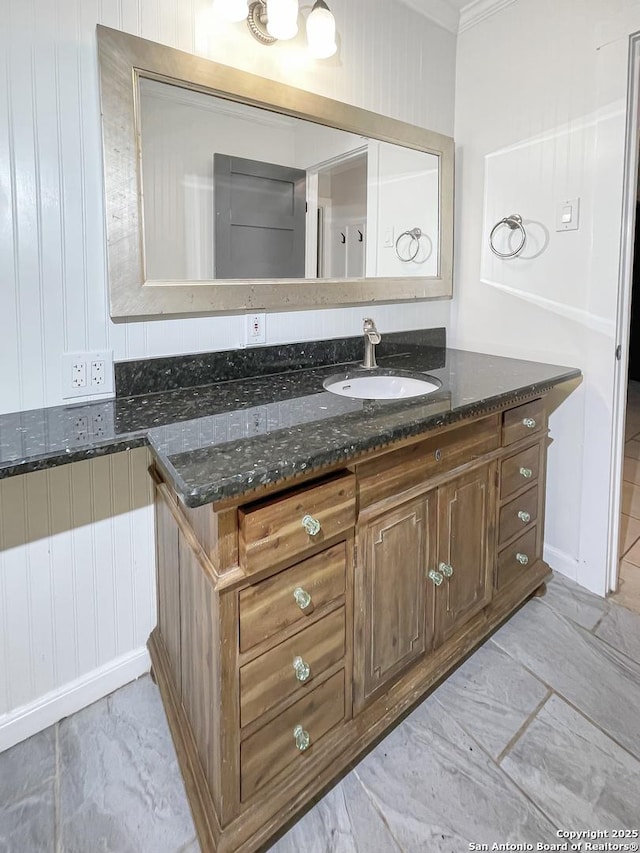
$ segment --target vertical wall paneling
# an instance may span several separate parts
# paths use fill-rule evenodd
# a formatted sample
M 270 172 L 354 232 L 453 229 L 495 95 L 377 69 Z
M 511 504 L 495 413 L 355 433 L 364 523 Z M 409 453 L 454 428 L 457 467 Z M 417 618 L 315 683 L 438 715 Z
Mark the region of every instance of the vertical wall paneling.
M 213 59 L 449 134 L 453 128 L 455 37 L 399 2 L 384 0 L 336 0 L 332 7 L 339 25 L 339 58 L 323 63 L 311 61 L 305 54 L 303 26 L 297 39 L 267 50 L 255 43 L 241 25 L 210 24 L 210 0 L 58 0 L 54 3 L 10 1 L 4 31 L 6 72 L 0 93 L 0 214 L 4 226 L 0 232 L 4 311 L 0 319 L 0 341 L 3 369 L 0 408 L 3 412 L 61 403 L 61 356 L 64 351 L 112 349 L 117 360 L 240 345 L 244 334 L 242 318 L 210 318 L 112 324 L 108 316 L 102 199 L 102 168 L 95 31 L 98 22 L 187 50 L 199 50 Z M 297 330 L 292 339 L 343 334 L 338 312 L 316 311 L 315 322 Z M 426 307 L 404 304 L 404 329 L 428 319 Z M 277 315 L 267 324 L 276 339 L 283 339 Z
M 0 666 L 0 749 L 12 742 L 10 732 L 3 729 L 19 708 L 30 710 L 48 695 L 65 693 L 65 687 L 141 650 L 155 622 L 154 593 L 153 511 L 151 490 L 145 473 L 149 460 L 146 448 L 111 456 L 0 481 Z M 55 714 L 55 702 L 49 713 Z
M 0 404 L 5 411 L 21 408 L 21 371 L 20 314 L 16 242 L 17 234 L 14 225 L 16 220 L 15 205 L 16 193 L 15 189 L 16 173 L 13 149 L 10 74 L 11 65 L 7 42 L 7 28 L 0 28 L 0 129 L 0 281 L 5 283 L 2 287 L 3 305 L 0 340 L 0 365 L 5 366 L 0 371 L 1 390 Z
M 51 470 L 47 475 L 47 486 L 50 523 L 50 569 L 52 593 L 52 608 L 54 663 L 54 685 L 65 685 L 77 677 L 79 670 L 79 637 L 78 624 L 73 609 L 75 600 L 74 574 L 75 570 L 73 537 L 68 533 L 73 529 L 72 518 L 72 477 L 75 466 L 65 466 Z M 94 552 L 86 555 L 87 564 L 92 565 L 96 563 Z M 95 642 L 93 631 L 90 639 Z
M 455 346 L 581 367 L 585 377 L 580 387 L 552 414 L 544 550 L 551 565 L 602 596 L 607 592 L 607 544 L 611 470 L 620 243 L 623 205 L 625 124 L 629 35 L 640 30 L 640 1 L 621 4 L 600 0 L 559 0 L 555 3 L 520 0 L 458 36 L 455 139 L 465 163 L 457 178 L 456 219 Z M 526 252 L 512 262 L 496 260 L 487 249 L 488 233 L 497 219 L 514 212 L 522 214 L 530 235 Z M 564 199 L 581 197 L 579 231 L 556 231 L 557 208 Z M 502 69 L 515 66 L 536 72 L 504 77 Z M 500 96 L 496 97 L 495 82 L 501 75 Z
M 96 518 L 91 499 L 91 485 L 92 465 L 82 465 L 72 466 L 71 483 L 72 527 L 71 531 L 73 546 L 73 572 L 72 576 L 74 611 L 73 617 L 77 627 L 78 637 L 78 672 L 88 672 L 94 667 L 97 654 L 95 628 L 95 623 L 97 616 L 95 598 L 96 571 L 99 567 L 114 578 L 113 565 L 114 546 L 106 551 L 99 561 L 90 562 L 86 557 L 92 553 L 93 526 Z M 106 480 L 105 489 L 112 485 Z M 117 624 L 117 611 L 114 617 Z
M 9 708 L 25 703 L 29 696 L 32 683 L 32 667 L 33 653 L 29 623 L 30 603 L 28 597 L 28 573 L 29 555 L 21 546 L 26 539 L 25 484 L 22 479 L 4 481 L 0 503 L 2 511 L 0 518 L 2 537 L 5 546 L 0 553 L 2 560 L 3 614 L 2 637 L 4 669 L 2 679 L 6 684 L 6 699 Z
M 245 319 L 240 315 L 112 324 L 108 314 L 102 185 L 102 164 L 95 25 L 102 23 L 353 104 L 453 135 L 456 37 L 395 0 L 332 0 L 339 31 L 339 56 L 327 62 L 314 62 L 305 55 L 303 27 L 296 40 L 266 50 L 253 41 L 242 25 L 211 24 L 209 0 L 6 0 L 0 36 L 0 407 L 2 413 L 62 403 L 61 357 L 64 352 L 112 349 L 116 360 L 242 347 Z M 53 721 L 56 711 L 66 714 L 140 672 L 147 659 L 141 650 L 155 621 L 153 516 L 145 450 L 0 481 L 0 748 Z M 449 323 L 449 301 L 268 314 L 267 343 L 359 334 L 363 316 L 372 314 L 382 332 Z

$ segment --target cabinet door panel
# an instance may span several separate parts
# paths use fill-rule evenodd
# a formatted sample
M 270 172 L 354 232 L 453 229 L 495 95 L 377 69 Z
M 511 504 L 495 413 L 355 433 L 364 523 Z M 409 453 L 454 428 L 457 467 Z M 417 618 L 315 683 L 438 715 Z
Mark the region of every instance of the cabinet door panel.
M 432 585 L 426 581 L 427 571 L 435 556 L 436 499 L 434 491 L 371 519 L 362 529 L 360 545 L 362 567 L 361 587 L 362 611 L 363 679 L 356 678 L 359 705 L 432 646 L 433 631 L 433 598 Z
M 439 529 L 438 568 L 444 563 L 452 567 L 453 572 L 437 590 L 436 607 L 437 641 L 442 642 L 450 636 L 467 620 L 490 601 L 492 593 L 491 571 L 493 566 L 495 547 L 495 462 L 468 474 L 460 476 L 438 490 Z

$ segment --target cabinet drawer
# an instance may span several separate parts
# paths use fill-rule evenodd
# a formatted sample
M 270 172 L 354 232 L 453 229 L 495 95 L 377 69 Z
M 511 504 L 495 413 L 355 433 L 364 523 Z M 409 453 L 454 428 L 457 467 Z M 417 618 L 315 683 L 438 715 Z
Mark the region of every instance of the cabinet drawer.
M 314 746 L 345 718 L 345 698 L 344 669 L 320 685 L 242 743 L 240 754 L 241 798 L 244 803 L 259 789 L 291 764 L 290 772 L 295 774 L 300 766 L 306 766 L 313 761 Z M 309 747 L 302 752 L 296 743 L 295 729 L 301 727 L 300 736 L 309 735 Z
M 239 593 L 240 650 L 244 651 L 282 630 L 296 623 L 303 623 L 315 609 L 336 599 L 345 593 L 346 569 L 346 543 L 342 542 Z M 302 590 L 312 597 L 308 607 L 301 609 L 294 595 L 296 590 Z
M 322 543 L 352 528 L 355 522 L 355 477 L 350 474 L 343 474 L 321 483 L 286 492 L 282 495 L 265 501 L 249 505 L 239 510 L 239 549 L 240 563 L 248 573 L 254 573 L 293 560 Z M 311 527 L 315 521 L 320 524 L 317 532 L 308 532 L 305 523 Z
M 538 444 L 508 458 L 501 463 L 501 486 L 500 490 L 501 498 L 504 499 L 528 485 L 532 484 L 538 480 L 540 464 L 540 448 Z
M 497 586 L 499 590 L 535 563 L 539 556 L 538 549 L 538 529 L 534 527 L 525 533 L 513 543 L 499 553 L 497 567 Z
M 545 426 L 545 415 L 544 402 L 541 398 L 507 411 L 503 413 L 502 446 L 508 445 L 528 436 L 541 432 Z
M 294 695 L 312 690 L 317 677 L 344 658 L 345 648 L 345 608 L 341 608 L 240 668 L 240 697 L 241 725 L 245 726 L 281 701 Z M 298 672 L 294 664 L 298 662 Z
M 538 511 L 538 487 L 536 486 L 503 506 L 499 515 L 499 544 L 502 545 L 530 524 L 536 522 Z
M 422 483 L 430 477 L 449 471 L 463 464 L 479 458 L 499 447 L 500 437 L 500 423 L 498 414 L 451 429 L 407 447 L 392 451 L 372 460 L 358 465 L 359 506 L 361 510 L 381 500 L 398 494 Z

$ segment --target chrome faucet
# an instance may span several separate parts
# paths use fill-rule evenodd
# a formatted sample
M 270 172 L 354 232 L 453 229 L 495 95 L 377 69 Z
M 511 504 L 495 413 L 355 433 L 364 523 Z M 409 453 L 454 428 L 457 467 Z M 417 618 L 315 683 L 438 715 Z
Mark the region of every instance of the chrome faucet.
M 375 352 L 375 346 L 381 342 L 381 335 L 377 330 L 374 321 L 369 318 L 364 318 L 363 324 L 364 342 L 365 346 L 364 359 L 362 366 L 367 369 L 372 369 L 377 367 Z

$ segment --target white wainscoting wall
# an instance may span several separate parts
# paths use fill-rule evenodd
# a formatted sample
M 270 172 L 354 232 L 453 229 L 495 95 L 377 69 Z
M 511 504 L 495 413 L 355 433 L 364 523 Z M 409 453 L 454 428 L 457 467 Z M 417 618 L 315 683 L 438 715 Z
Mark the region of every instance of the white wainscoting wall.
M 616 535 L 609 525 L 613 430 L 616 333 L 621 235 L 629 35 L 640 30 L 640 2 L 617 0 L 519 0 L 458 35 L 456 104 L 457 184 L 456 280 L 454 290 L 454 341 L 458 347 L 576 366 L 584 371 L 584 383 L 552 413 L 545 532 L 549 564 L 601 595 L 608 591 L 607 542 Z M 488 233 L 499 219 L 517 212 L 522 216 L 530 238 L 521 256 L 508 262 L 496 259 L 488 252 Z M 580 230 L 557 232 L 556 223 L 561 202 L 580 197 Z
M 269 77 L 451 135 L 453 130 L 456 37 L 395 0 L 331 0 L 339 31 L 339 55 L 323 64 L 305 59 L 302 34 L 295 42 L 266 49 L 255 43 L 241 25 L 223 25 L 210 21 L 210 0 L 5 0 L 0 31 L 0 289 L 0 413 L 61 404 L 61 356 L 68 351 L 113 350 L 116 360 L 239 347 L 244 339 L 243 317 L 181 319 L 113 324 L 109 319 L 106 279 L 101 147 L 95 26 L 102 23 Z M 154 623 L 153 512 L 146 473 L 146 451 L 137 451 L 2 481 L 0 494 L 0 750 L 123 684 L 146 669 L 145 641 Z M 365 312 L 359 307 L 267 315 L 267 343 L 357 335 Z M 449 323 L 449 302 L 367 307 L 382 332 Z

